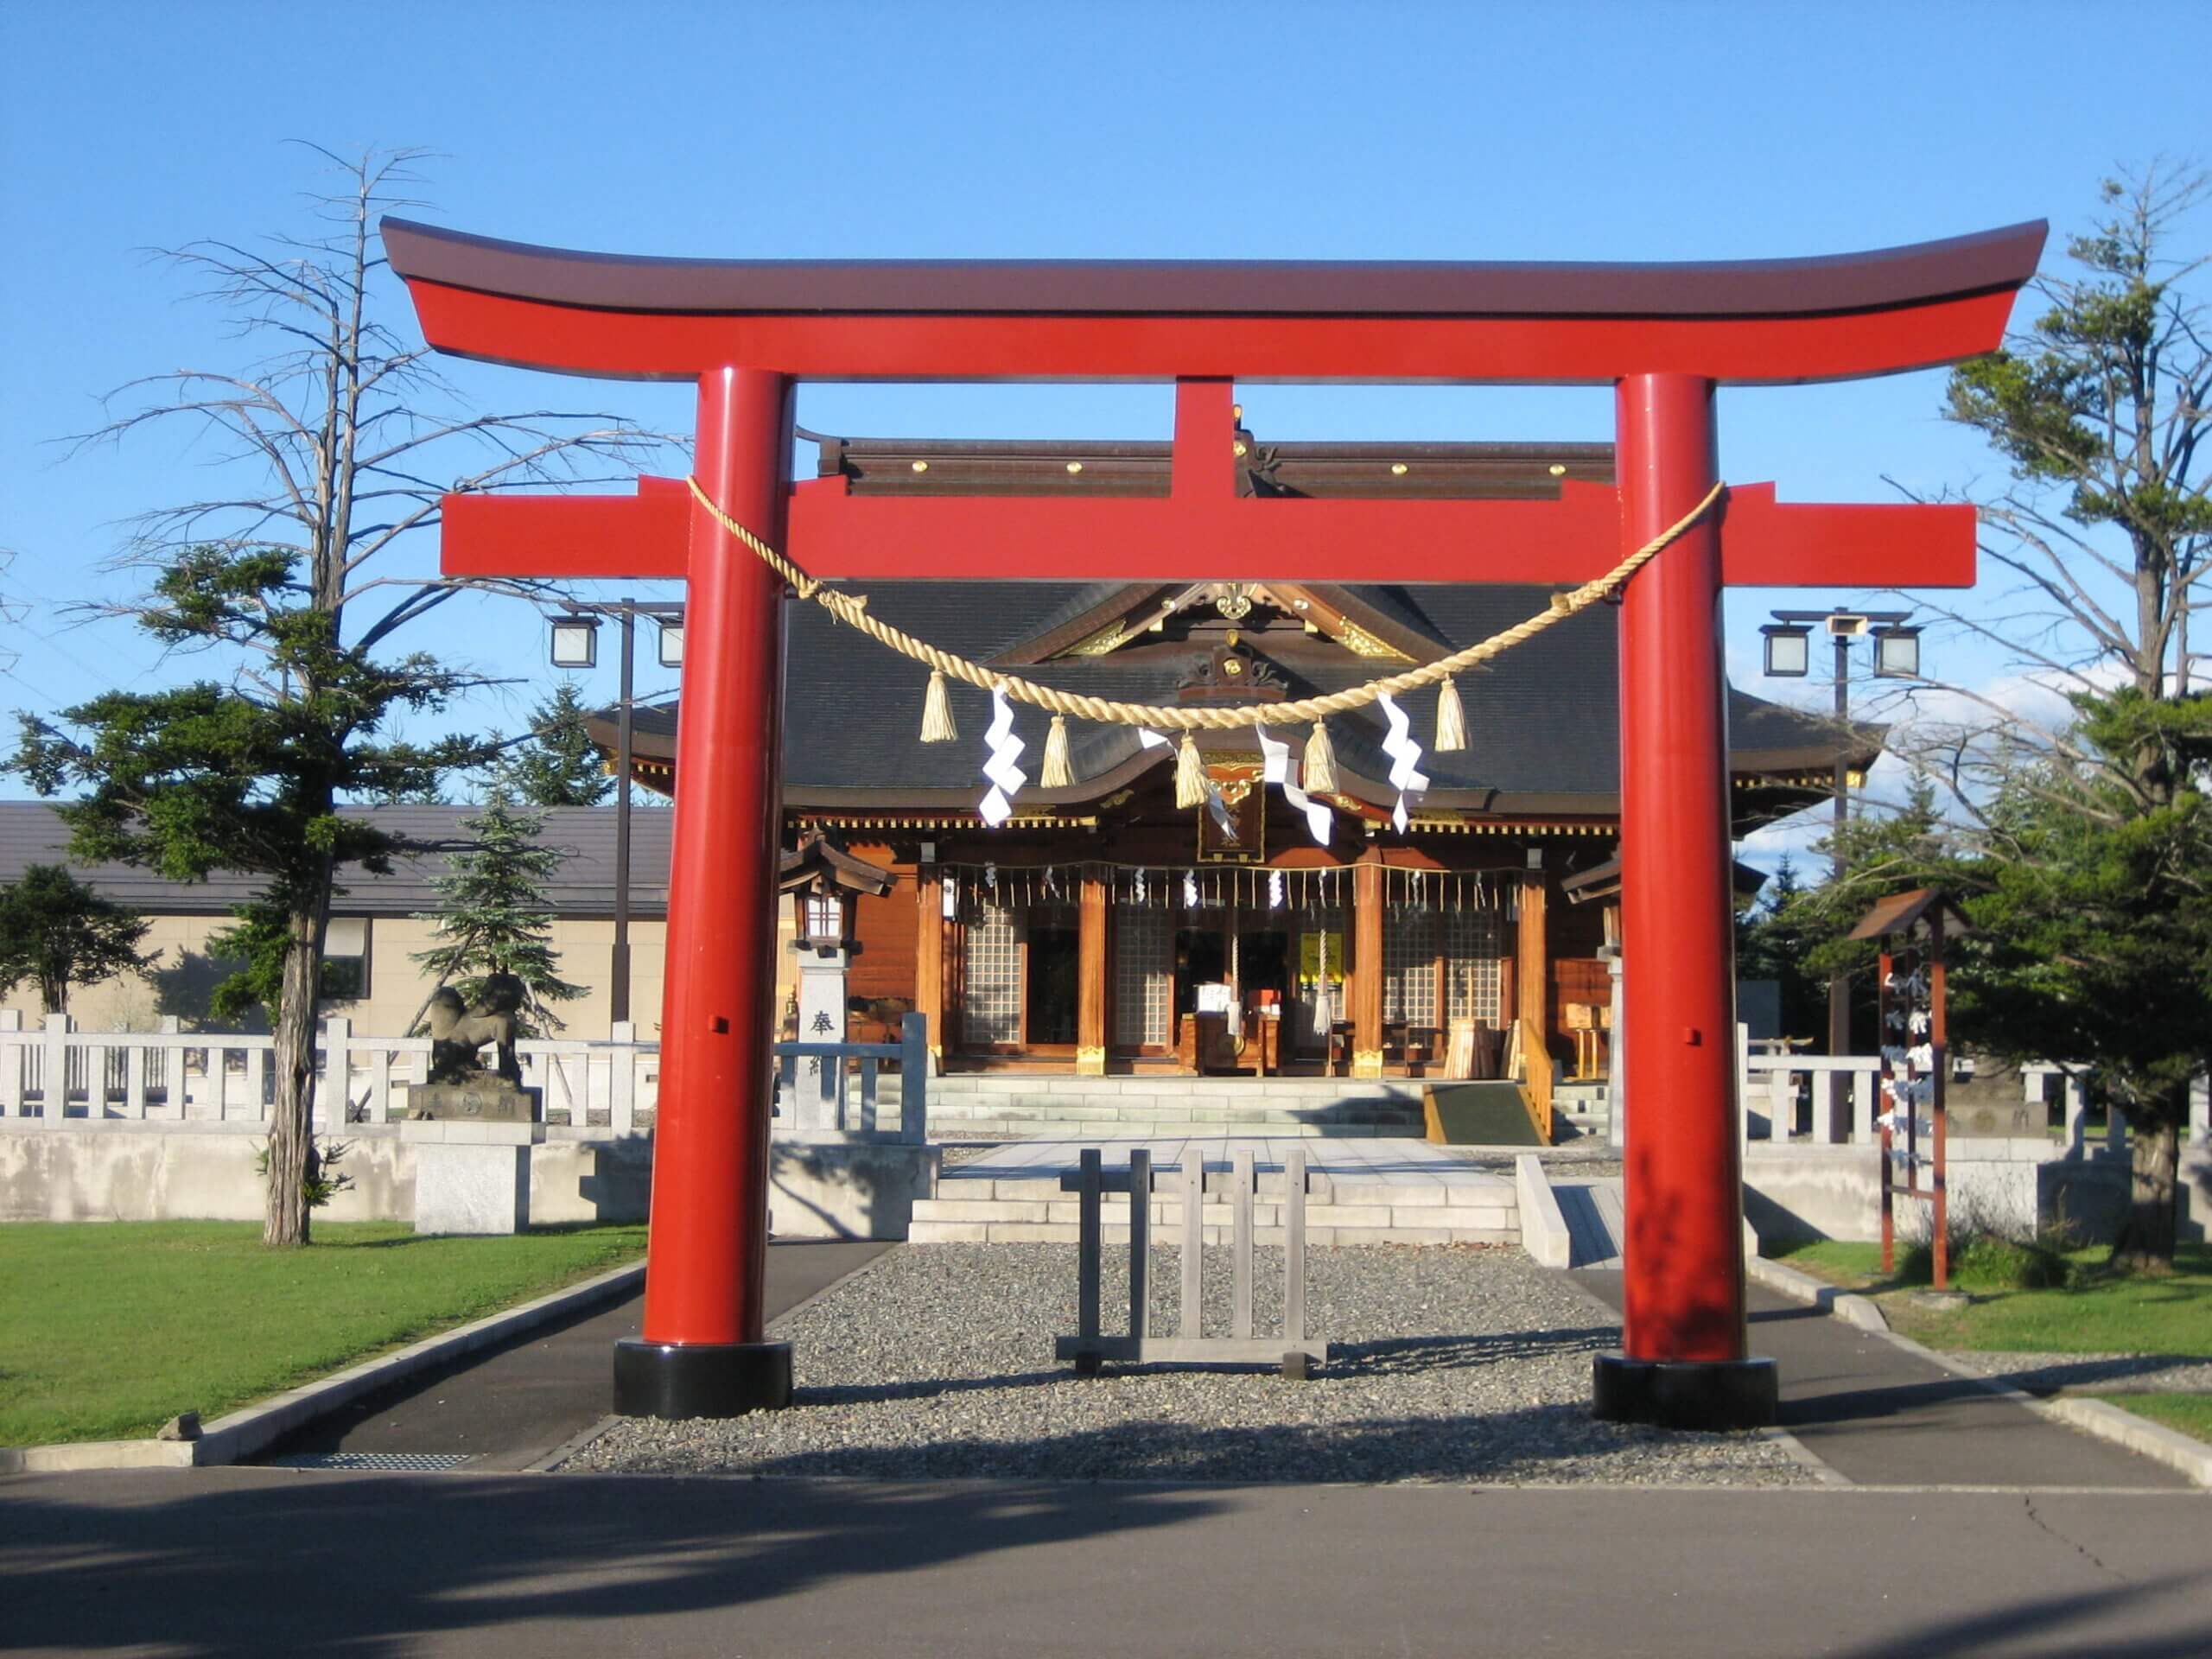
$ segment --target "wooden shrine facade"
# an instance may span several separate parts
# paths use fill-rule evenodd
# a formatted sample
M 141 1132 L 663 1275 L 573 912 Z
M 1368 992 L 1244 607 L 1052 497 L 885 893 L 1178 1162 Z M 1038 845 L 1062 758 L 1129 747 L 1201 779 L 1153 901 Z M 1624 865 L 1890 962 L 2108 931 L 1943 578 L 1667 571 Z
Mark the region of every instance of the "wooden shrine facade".
M 977 813 L 986 698 L 955 685 L 956 742 L 918 742 L 925 671 L 804 606 L 791 612 L 784 738 L 786 845 L 878 868 L 893 884 L 880 895 L 849 889 L 838 905 L 858 1037 L 912 1007 L 930 1014 L 932 1047 L 948 1069 L 1370 1077 L 1489 1075 L 1513 1063 L 1546 1096 L 1553 1076 L 1587 1075 L 1605 1065 L 1612 987 L 1599 945 L 1618 935 L 1618 882 L 1601 903 L 1575 904 L 1563 886 L 1615 859 L 1619 824 L 1617 628 L 1610 608 L 1576 617 L 1461 682 L 1469 747 L 1423 754 L 1432 785 L 1398 833 L 1380 721 L 1370 711 L 1330 719 L 1338 773 L 1328 845 L 1261 779 L 1262 755 L 1251 733 L 1202 733 L 1199 746 L 1220 810 L 1175 806 L 1172 750 L 1144 747 L 1130 729 L 1071 722 L 1071 784 L 1020 791 L 1008 823 L 988 829 Z M 870 611 L 963 653 L 1067 690 L 1141 702 L 1278 700 L 1341 689 L 1446 653 L 1545 607 L 1543 587 L 1244 582 L 944 584 L 869 582 Z M 1265 444 L 1240 424 L 1239 488 L 1249 495 L 1548 499 L 1573 482 L 1611 483 L 1608 444 Z M 856 494 L 964 495 L 1001 490 L 1126 497 L 1167 488 L 1169 445 L 823 439 L 817 471 Z M 1879 740 L 1732 692 L 1733 827 L 1737 835 L 1824 797 L 1837 760 L 1863 770 Z M 677 710 L 640 709 L 632 735 L 637 781 L 672 789 Z M 1023 766 L 1036 778 L 1046 717 L 1022 710 Z M 1421 741 L 1433 744 L 1436 694 L 1404 699 Z M 793 929 L 809 937 L 827 925 L 819 899 Z M 1302 746 L 1306 728 L 1284 725 L 1270 735 Z M 595 731 L 612 750 L 612 715 Z

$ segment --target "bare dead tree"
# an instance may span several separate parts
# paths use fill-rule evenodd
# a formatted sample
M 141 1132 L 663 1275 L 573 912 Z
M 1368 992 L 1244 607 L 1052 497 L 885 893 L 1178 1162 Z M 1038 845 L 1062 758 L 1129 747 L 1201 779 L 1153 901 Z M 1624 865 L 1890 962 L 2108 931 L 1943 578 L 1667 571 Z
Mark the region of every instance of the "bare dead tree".
M 310 145 L 344 180 L 336 192 L 311 197 L 318 233 L 257 245 L 212 239 L 157 255 L 199 283 L 194 296 L 230 314 L 238 338 L 273 346 L 274 353 L 239 370 L 184 368 L 136 380 L 110 396 L 113 417 L 72 446 L 119 443 L 146 427 L 202 427 L 218 443 L 219 490 L 137 517 L 115 562 L 147 577 L 142 599 L 82 607 L 98 615 L 128 617 L 175 651 L 219 650 L 234 664 L 228 680 L 141 696 L 114 694 L 67 712 L 61 728 L 28 718 L 16 765 L 49 794 L 74 786 L 86 797 L 66 806 L 81 853 L 130 860 L 187 878 L 227 868 L 265 876 L 264 896 L 231 937 L 250 964 L 233 998 L 270 1010 L 276 1058 L 264 1242 L 276 1246 L 307 1242 L 306 1178 L 313 1166 L 314 1024 L 325 932 L 337 871 L 349 861 L 378 870 L 404 844 L 389 831 L 337 812 L 342 801 L 426 796 L 445 768 L 478 758 L 465 739 L 419 746 L 391 739 L 388 715 L 435 709 L 485 681 L 417 654 L 388 657 L 392 637 L 471 587 L 539 594 L 543 586 L 440 576 L 428 556 L 442 496 L 598 482 L 635 473 L 662 440 L 613 414 L 553 407 L 492 415 L 470 409 L 421 346 L 383 321 L 397 297 L 372 224 L 383 212 L 421 206 L 400 194 L 416 183 L 420 150 L 345 156 Z

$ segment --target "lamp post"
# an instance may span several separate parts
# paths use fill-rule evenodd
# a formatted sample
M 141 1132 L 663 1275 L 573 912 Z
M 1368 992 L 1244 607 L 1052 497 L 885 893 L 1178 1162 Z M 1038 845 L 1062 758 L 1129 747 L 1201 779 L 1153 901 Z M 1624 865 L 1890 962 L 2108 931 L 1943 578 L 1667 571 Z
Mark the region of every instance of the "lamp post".
M 657 658 L 664 667 L 682 667 L 684 607 L 676 602 L 639 601 L 626 596 L 612 603 L 568 602 L 563 612 L 552 619 L 550 660 L 556 668 L 588 669 L 596 665 L 596 632 L 601 615 L 615 616 L 620 630 L 613 938 L 611 957 L 610 1020 L 613 1022 L 629 1021 L 631 981 L 630 919 L 632 777 L 635 617 L 640 614 L 654 616 L 659 622 Z
M 1871 612 L 1837 608 L 1826 612 L 1777 610 L 1771 613 L 1774 621 L 1761 627 L 1765 639 L 1765 674 L 1777 677 L 1803 677 L 1809 672 L 1810 635 L 1817 626 L 1832 636 L 1834 709 L 1840 734 L 1847 722 L 1850 643 L 1854 637 L 1871 636 L 1875 642 L 1873 671 L 1878 677 L 1918 678 L 1918 643 L 1921 628 L 1910 622 L 1910 612 Z M 1833 976 L 1828 985 L 1828 1051 L 1834 1056 L 1851 1052 L 1848 976 Z M 1840 837 L 1847 822 L 1850 780 L 1847 762 L 1840 755 L 1834 766 L 1833 868 L 1839 879 L 1844 869 Z

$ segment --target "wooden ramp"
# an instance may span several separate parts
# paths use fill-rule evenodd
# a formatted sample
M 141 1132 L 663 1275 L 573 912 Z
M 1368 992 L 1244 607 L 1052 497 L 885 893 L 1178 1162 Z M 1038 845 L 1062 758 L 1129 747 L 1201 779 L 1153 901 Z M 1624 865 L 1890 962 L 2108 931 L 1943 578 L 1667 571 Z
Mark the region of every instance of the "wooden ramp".
M 1622 1267 L 1622 1242 L 1625 1231 L 1622 1180 L 1618 1179 L 1576 1182 L 1554 1182 L 1552 1190 L 1570 1234 L 1571 1268 L 1617 1268 Z
M 1538 1112 L 1525 1085 L 1510 1080 L 1433 1084 L 1421 1090 L 1427 1138 L 1433 1144 L 1544 1147 L 1550 1142 L 1541 1131 Z

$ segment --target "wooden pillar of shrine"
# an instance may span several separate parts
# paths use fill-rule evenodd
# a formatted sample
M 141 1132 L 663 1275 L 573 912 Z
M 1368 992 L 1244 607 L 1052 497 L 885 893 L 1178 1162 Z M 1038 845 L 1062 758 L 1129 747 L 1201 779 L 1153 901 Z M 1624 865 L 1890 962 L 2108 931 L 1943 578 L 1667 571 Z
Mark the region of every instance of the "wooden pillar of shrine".
M 1101 1076 L 1105 1074 L 1108 1050 L 1108 945 L 1110 887 L 1106 868 L 1086 864 L 1081 873 L 1078 935 L 1077 1037 L 1076 1067 L 1077 1075 Z
M 1353 950 L 1349 997 L 1352 1036 L 1351 1075 L 1356 1078 L 1378 1078 L 1382 1076 L 1383 871 L 1379 851 L 1370 849 L 1353 868 Z
M 933 1074 L 942 1073 L 944 1052 L 944 928 L 942 878 L 934 861 L 918 862 L 916 872 L 917 894 L 916 943 L 913 995 L 916 1011 L 925 1016 L 931 1070 Z
M 1529 1095 L 1543 1123 L 1551 1126 L 1553 1065 L 1548 1047 L 1550 998 L 1548 982 L 1550 970 L 1547 938 L 1548 875 L 1540 863 L 1522 870 L 1520 879 L 1517 936 L 1516 944 L 1516 1005 L 1521 1020 Z

